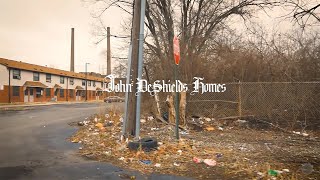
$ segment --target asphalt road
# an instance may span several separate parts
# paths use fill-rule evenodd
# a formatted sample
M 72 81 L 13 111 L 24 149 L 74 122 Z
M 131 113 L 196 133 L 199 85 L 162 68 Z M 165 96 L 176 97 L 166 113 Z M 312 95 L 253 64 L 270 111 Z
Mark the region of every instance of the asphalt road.
M 79 104 L 57 105 L 33 107 L 32 109 L 19 111 L 0 111 L 0 179 L 53 179 L 123 179 L 131 176 L 135 176 L 139 179 L 163 179 L 167 180 L 174 179 L 186 179 L 184 178 L 176 177 L 165 175 L 153 174 L 149 176 L 145 176 L 135 171 L 125 170 L 107 163 L 98 162 L 86 159 L 76 154 L 81 145 L 72 143 L 67 140 L 78 128 L 68 125 L 68 123 L 80 121 L 93 114 L 98 113 L 101 108 L 105 108 L 111 104 L 90 104 Z

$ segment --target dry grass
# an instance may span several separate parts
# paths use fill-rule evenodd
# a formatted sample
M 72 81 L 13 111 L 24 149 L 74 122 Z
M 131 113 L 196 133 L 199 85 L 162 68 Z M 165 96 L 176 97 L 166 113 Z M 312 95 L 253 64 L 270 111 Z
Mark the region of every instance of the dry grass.
M 100 114 L 91 118 L 99 120 L 96 122 L 92 122 L 88 125 L 80 128 L 78 132 L 70 139 L 74 142 L 82 141 L 83 147 L 79 154 L 101 161 L 106 161 L 125 168 L 134 169 L 147 174 L 157 172 L 157 173 L 172 174 L 190 177 L 197 179 L 271 179 L 267 172 L 271 169 L 277 170 L 290 169 L 290 173 L 281 173 L 276 179 L 313 179 L 319 176 L 319 164 L 320 144 L 318 138 L 313 136 L 308 138 L 272 131 L 262 131 L 233 127 L 227 128 L 223 131 L 202 131 L 200 132 L 190 131 L 188 135 L 183 135 L 179 142 L 174 139 L 173 127 L 164 125 L 154 120 L 143 123 L 141 133 L 143 137 L 156 137 L 161 144 L 157 151 L 146 152 L 140 151 L 131 151 L 127 148 L 125 143 L 120 142 L 121 126 L 120 118 L 122 115 L 117 107 L 112 107 L 105 111 L 101 110 Z M 211 167 L 204 164 L 197 164 L 192 161 L 193 157 L 207 158 L 216 160 L 218 162 L 217 166 Z M 312 175 L 304 175 L 299 169 L 302 163 L 308 162 L 312 163 L 316 169 Z M 112 120 L 114 125 L 101 129 L 94 126 L 99 122 L 104 123 Z M 151 165 L 144 164 L 139 160 L 151 160 Z M 221 158 L 216 157 L 217 154 L 222 154 Z M 158 128 L 158 130 L 151 130 L 151 128 Z M 155 164 L 162 164 L 156 168 Z M 106 113 L 110 117 L 105 117 Z M 213 123 L 207 125 L 213 126 Z

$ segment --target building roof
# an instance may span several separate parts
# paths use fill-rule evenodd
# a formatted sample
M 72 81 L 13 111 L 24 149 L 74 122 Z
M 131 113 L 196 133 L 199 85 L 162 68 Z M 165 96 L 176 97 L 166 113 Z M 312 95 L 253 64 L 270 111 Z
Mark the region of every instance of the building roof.
M 56 84 L 55 84 L 54 88 L 59 89 L 63 89 L 60 85 Z
M 83 90 L 85 89 L 80 86 L 76 86 L 76 88 L 74 89 L 79 90 Z
M 26 81 L 24 85 L 22 86 L 29 87 L 35 87 L 46 88 L 48 87 L 40 82 L 34 81 Z
M 9 68 L 19 69 L 29 71 L 36 72 L 47 73 L 62 76 L 81 79 L 85 79 L 94 81 L 98 81 L 103 82 L 104 80 L 104 78 L 91 76 L 92 75 L 87 75 L 87 78 L 85 74 L 78 73 L 51 68 L 48 67 L 31 64 L 19 61 L 10 60 L 8 59 L 0 58 L 0 64 L 1 64 Z M 109 81 L 104 81 L 107 82 Z

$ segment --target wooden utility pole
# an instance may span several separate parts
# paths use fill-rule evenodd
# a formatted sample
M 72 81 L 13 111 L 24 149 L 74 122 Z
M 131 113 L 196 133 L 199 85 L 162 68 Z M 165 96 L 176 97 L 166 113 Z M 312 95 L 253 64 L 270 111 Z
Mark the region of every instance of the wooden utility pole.
M 136 96 L 137 88 L 138 68 L 138 64 L 139 44 L 140 20 L 141 8 L 141 0 L 135 0 L 134 5 L 133 21 L 132 28 L 132 45 L 131 64 L 130 77 L 130 81 L 132 84 L 132 90 L 133 91 L 128 94 L 128 101 L 127 118 L 126 122 L 127 122 L 125 133 L 126 136 L 135 136 L 136 126 L 136 104 L 137 100 Z
M 74 28 L 72 28 L 71 31 L 71 52 L 70 67 L 70 71 L 73 72 L 74 72 Z
M 111 50 L 110 35 L 111 37 L 110 32 L 110 27 L 107 27 L 107 75 L 110 75 L 111 73 Z

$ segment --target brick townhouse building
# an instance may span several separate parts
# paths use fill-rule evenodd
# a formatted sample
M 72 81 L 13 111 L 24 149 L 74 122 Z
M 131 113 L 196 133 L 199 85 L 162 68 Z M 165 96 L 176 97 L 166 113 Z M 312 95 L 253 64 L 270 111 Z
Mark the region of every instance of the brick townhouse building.
M 104 78 L 78 73 L 56 69 L 32 64 L 0 58 L 0 103 L 29 102 L 67 101 L 85 101 L 86 91 L 87 93 L 87 100 L 104 100 L 102 99 L 108 95 L 103 90 L 107 83 Z M 86 82 L 87 84 L 87 92 L 86 89 Z

